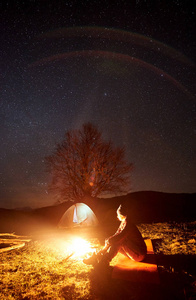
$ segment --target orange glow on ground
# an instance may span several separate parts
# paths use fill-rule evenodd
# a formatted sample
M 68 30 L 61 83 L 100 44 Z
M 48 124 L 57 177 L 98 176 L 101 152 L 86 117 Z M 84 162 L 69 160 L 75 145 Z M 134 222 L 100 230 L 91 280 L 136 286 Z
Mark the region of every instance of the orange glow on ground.
M 72 259 L 77 261 L 82 260 L 87 257 L 92 255 L 95 252 L 101 247 L 99 240 L 96 238 L 90 239 L 86 239 L 76 235 L 66 235 L 66 237 L 64 236 L 54 237 L 48 240 L 47 239 L 47 244 L 48 248 L 55 252 L 58 258 L 63 261 L 64 260 L 68 260 Z

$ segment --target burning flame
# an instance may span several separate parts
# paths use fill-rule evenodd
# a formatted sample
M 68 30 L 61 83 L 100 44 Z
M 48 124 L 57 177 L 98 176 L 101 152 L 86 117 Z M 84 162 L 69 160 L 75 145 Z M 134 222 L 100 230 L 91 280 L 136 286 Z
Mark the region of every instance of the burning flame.
M 80 257 L 85 255 L 85 254 L 94 252 L 94 249 L 92 249 L 91 244 L 87 241 L 82 238 L 77 237 L 79 238 L 73 238 L 71 245 L 70 243 L 69 251 L 71 251 L 72 252 L 74 257 Z

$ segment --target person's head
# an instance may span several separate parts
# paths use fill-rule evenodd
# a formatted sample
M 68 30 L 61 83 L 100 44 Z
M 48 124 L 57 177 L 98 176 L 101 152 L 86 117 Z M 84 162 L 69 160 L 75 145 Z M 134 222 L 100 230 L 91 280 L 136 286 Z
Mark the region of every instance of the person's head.
M 120 205 L 117 210 L 117 218 L 121 221 L 122 221 L 126 220 L 127 216 L 127 213 L 125 208 L 121 205 Z

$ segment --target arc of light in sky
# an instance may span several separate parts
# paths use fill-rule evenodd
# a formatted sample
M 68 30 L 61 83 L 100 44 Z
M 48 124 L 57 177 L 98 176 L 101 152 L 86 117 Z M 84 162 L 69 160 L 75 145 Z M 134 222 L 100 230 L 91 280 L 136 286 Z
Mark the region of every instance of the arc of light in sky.
M 82 27 L 77 27 L 61 28 L 47 32 L 38 36 L 37 35 L 37 39 L 49 39 L 72 38 L 76 37 L 89 38 L 97 38 L 105 40 L 112 41 L 110 40 L 121 42 L 130 43 L 141 46 L 143 48 L 147 48 L 154 51 L 161 53 L 167 56 L 182 62 L 191 66 L 195 66 L 195 64 L 183 54 L 175 49 L 165 44 L 150 37 L 145 36 L 140 34 L 118 29 L 109 28 L 101 27 L 89 27 L 84 26 Z
M 164 71 L 158 68 L 151 64 L 137 58 L 124 54 L 106 51 L 88 50 L 85 50 L 81 51 L 76 51 L 63 53 L 44 58 L 34 62 L 29 65 L 29 68 L 40 66 L 42 66 L 51 62 L 57 62 L 63 60 L 65 60 L 71 58 L 75 58 L 80 57 L 78 58 L 86 57 L 101 58 L 108 59 L 112 59 L 125 62 L 129 64 L 131 63 L 140 65 L 144 68 L 149 70 L 164 78 L 165 78 L 169 81 L 185 94 L 190 98 L 194 99 L 193 95 L 178 81 L 175 78 L 168 74 Z

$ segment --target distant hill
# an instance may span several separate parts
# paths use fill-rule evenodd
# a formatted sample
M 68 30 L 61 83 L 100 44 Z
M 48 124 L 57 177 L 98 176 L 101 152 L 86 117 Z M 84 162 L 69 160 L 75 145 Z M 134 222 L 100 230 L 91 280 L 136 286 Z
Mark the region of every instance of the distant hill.
M 24 234 L 28 234 L 32 232 L 37 231 L 44 229 L 54 228 L 58 223 L 61 217 L 68 207 L 74 203 L 66 202 L 58 205 L 45 207 L 34 209 L 28 211 L 24 210 L 12 209 L 8 209 L 0 208 L 0 233 L 7 232 L 11 233 Z
M 32 211 L 32 208 L 27 206 L 28 207 L 21 207 L 15 208 L 15 210 L 22 211 Z
M 130 216 L 134 223 L 146 223 L 170 221 L 189 221 L 196 220 L 196 193 L 191 194 L 185 193 L 180 194 L 174 193 L 166 193 L 150 191 L 142 191 L 140 192 L 130 193 L 126 195 L 112 198 L 109 198 L 107 205 L 116 208 L 120 204 L 125 204 L 128 209 Z M 101 202 L 105 201 L 102 198 Z
M 142 192 L 136 192 L 121 196 L 106 199 L 100 198 L 85 198 L 83 202 L 89 205 L 93 209 L 99 220 L 104 225 L 116 221 L 116 210 L 120 204 L 124 204 L 127 206 L 131 220 L 136 224 L 141 223 L 163 222 L 174 221 L 179 222 L 196 220 L 195 210 L 196 194 L 185 194 L 165 193 L 149 191 Z M 55 228 L 63 214 L 74 202 L 65 202 L 57 205 L 39 208 L 31 210 L 15 210 L 0 208 L 0 233 L 5 232 L 14 232 L 18 234 L 29 234 L 29 232 L 38 231 L 45 228 Z

